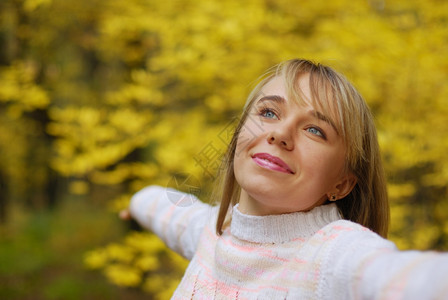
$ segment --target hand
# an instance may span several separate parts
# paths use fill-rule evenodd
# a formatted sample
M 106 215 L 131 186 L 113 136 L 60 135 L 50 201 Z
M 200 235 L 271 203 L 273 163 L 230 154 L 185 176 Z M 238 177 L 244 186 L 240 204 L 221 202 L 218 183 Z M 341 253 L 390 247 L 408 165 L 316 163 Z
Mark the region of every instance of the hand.
M 129 209 L 124 209 L 120 211 L 119 214 L 120 219 L 127 221 L 132 219 L 132 217 L 130 213 Z

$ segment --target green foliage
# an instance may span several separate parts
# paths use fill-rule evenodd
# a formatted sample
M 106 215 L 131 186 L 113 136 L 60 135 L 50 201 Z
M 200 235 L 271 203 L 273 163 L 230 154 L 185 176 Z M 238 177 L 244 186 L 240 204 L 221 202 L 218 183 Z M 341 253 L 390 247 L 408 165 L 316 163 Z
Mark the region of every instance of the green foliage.
M 333 66 L 351 79 L 366 99 L 375 114 L 388 177 L 392 211 L 391 238 L 403 249 L 448 249 L 448 160 L 447 111 L 448 87 L 445 83 L 448 71 L 448 3 L 444 1 L 366 1 L 230 0 L 224 1 L 76 0 L 4 0 L 0 6 L 0 38 L 4 46 L 0 53 L 0 177 L 5 179 L 9 197 L 15 201 L 30 198 L 39 205 L 46 197 L 44 192 L 56 179 L 68 182 L 68 191 L 94 199 L 111 199 L 110 205 L 115 211 L 127 205 L 129 195 L 147 184 L 168 185 L 178 173 L 192 175 L 201 185 L 202 195 L 207 195 L 216 170 L 217 156 L 199 163 L 198 157 L 207 149 L 222 154 L 228 137 L 225 131 L 240 111 L 253 81 L 269 67 L 282 60 L 295 57 L 311 58 Z M 137 257 L 147 257 L 147 263 L 161 260 L 168 252 L 138 249 L 126 239 L 123 243 L 95 250 L 86 257 L 88 266 L 102 269 L 111 281 L 120 285 L 138 287 L 161 298 L 167 283 L 173 286 L 183 268 L 155 266 L 144 270 Z M 111 193 L 105 194 L 94 193 L 99 186 L 109 186 Z M 152 236 L 141 236 L 142 244 L 147 239 L 158 245 Z M 69 289 L 69 285 L 61 281 L 61 290 Z M 114 251 L 124 251 L 123 256 L 113 256 Z
M 99 274 L 93 274 L 83 267 L 82 260 L 86 252 L 96 246 L 118 239 L 122 236 L 124 231 L 118 218 L 110 214 L 100 206 L 92 206 L 88 201 L 77 198 L 72 198 L 61 204 L 57 211 L 47 211 L 33 212 L 25 211 L 16 204 L 12 206 L 10 213 L 14 221 L 6 225 L 0 226 L 0 299 L 119 299 L 126 298 L 126 291 L 122 292 L 114 288 Z

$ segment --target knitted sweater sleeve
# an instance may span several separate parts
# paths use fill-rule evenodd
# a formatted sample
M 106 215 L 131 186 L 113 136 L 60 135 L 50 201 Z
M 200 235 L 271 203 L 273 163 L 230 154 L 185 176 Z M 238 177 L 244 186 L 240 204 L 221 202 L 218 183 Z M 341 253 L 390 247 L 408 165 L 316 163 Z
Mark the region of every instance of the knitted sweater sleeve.
M 212 215 L 212 207 L 200 201 L 192 195 L 183 193 L 178 191 L 157 186 L 149 186 L 136 193 L 131 199 L 130 210 L 132 217 L 143 227 L 152 231 L 162 239 L 166 244 L 170 248 L 181 255 L 190 260 L 195 252 L 200 236 L 205 225 Z
M 325 287 L 320 291 L 327 296 L 322 295 L 322 299 L 337 299 L 333 295 L 339 295 L 341 299 L 448 299 L 448 254 L 430 251 L 426 252 L 418 251 L 399 251 L 392 242 L 388 241 L 358 225 L 350 222 L 340 221 L 336 228 L 345 232 L 339 232 L 334 240 L 333 246 L 325 266 L 326 278 Z

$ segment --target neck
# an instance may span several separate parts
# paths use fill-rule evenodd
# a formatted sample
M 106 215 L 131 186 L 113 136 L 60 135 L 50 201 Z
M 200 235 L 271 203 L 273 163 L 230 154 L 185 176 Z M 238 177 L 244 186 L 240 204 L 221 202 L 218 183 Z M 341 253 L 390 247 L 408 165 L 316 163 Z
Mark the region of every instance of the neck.
M 313 235 L 319 230 L 331 222 L 342 219 L 335 204 L 333 204 L 319 206 L 308 212 L 300 212 L 285 214 L 260 216 L 248 215 L 241 212 L 238 203 L 233 209 L 231 224 L 230 229 L 232 235 L 239 239 L 251 242 L 260 243 L 281 243 L 291 241 L 298 238 L 307 238 Z
M 258 216 L 276 215 L 297 212 L 305 212 L 309 211 L 318 206 L 322 205 L 326 202 L 327 198 L 324 196 L 310 207 L 302 208 L 304 209 L 288 208 L 271 205 L 270 203 L 276 203 L 276 201 L 269 201 L 269 203 L 264 203 L 268 201 L 261 201 L 256 199 L 250 195 L 242 188 L 241 191 L 238 208 L 241 213 L 249 215 Z
M 244 214 L 258 216 L 272 215 L 276 214 L 280 214 L 282 212 L 276 212 L 276 208 L 264 205 L 261 205 L 252 197 L 244 190 L 242 188 L 240 198 L 238 203 L 239 203 L 238 207 L 240 212 Z

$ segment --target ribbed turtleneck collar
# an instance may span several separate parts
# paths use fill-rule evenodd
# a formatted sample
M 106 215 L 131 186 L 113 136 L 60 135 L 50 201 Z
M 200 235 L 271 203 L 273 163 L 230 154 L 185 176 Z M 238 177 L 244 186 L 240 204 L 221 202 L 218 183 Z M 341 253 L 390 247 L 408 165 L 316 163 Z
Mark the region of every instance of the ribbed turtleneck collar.
M 237 205 L 233 207 L 231 226 L 230 227 L 232 235 L 239 239 L 257 243 L 281 243 L 290 241 L 299 238 L 307 238 L 313 235 L 319 230 L 331 222 L 342 219 L 336 206 L 333 202 L 332 204 L 318 206 L 308 212 L 300 212 L 278 215 L 259 216 L 247 215 L 240 212 Z

